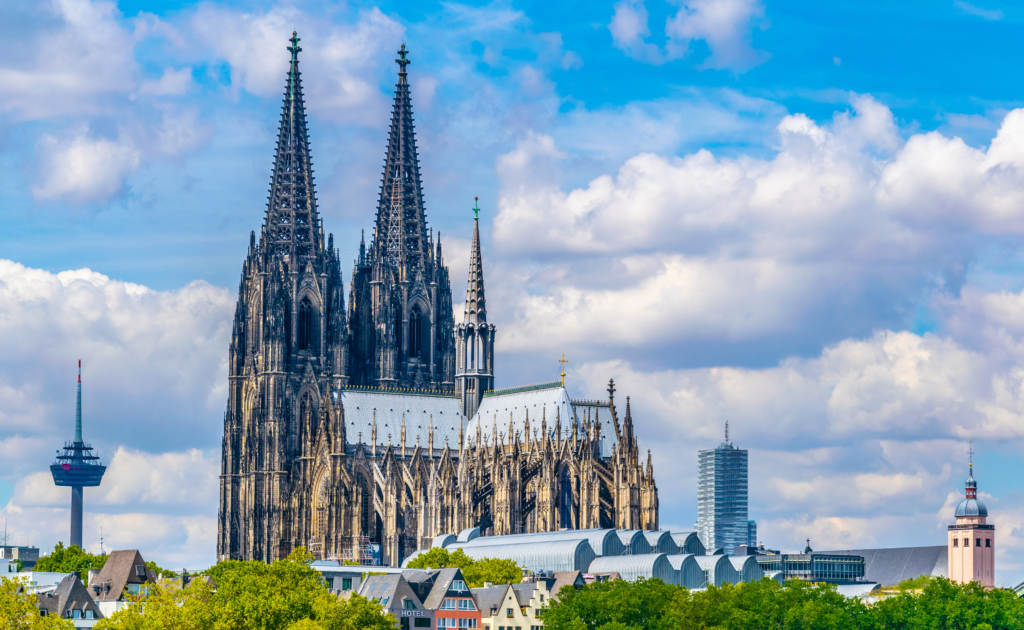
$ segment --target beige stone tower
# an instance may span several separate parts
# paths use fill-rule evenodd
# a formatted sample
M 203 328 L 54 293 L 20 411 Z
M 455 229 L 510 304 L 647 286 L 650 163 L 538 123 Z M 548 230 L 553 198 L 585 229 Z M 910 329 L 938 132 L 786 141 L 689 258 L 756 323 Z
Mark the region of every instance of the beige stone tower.
M 971 462 L 969 476 L 965 484 L 966 498 L 957 505 L 955 514 L 956 524 L 948 526 L 948 559 L 949 577 L 953 582 L 964 584 L 974 581 L 985 587 L 995 587 L 994 574 L 995 526 L 987 523 L 987 509 L 983 502 L 977 498 L 977 485 L 973 475 L 973 462 Z

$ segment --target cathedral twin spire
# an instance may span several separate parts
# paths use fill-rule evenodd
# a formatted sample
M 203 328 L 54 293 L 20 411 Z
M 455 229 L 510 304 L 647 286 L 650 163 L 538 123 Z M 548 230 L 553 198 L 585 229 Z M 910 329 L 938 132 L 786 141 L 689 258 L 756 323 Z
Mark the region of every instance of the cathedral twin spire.
M 274 163 L 267 212 L 261 235 L 261 246 L 269 251 L 296 256 L 313 256 L 323 251 L 323 233 L 316 205 L 313 172 L 311 163 L 298 57 L 300 50 L 298 36 L 293 32 L 289 49 L 291 56 Z
M 412 107 L 406 68 L 412 62 L 407 58 L 408 52 L 404 44 L 398 52 L 399 78 L 396 90 L 378 206 L 373 252 L 376 259 L 389 262 L 403 273 L 415 272 L 430 256 L 430 246 L 427 238 L 425 213 L 412 113 Z

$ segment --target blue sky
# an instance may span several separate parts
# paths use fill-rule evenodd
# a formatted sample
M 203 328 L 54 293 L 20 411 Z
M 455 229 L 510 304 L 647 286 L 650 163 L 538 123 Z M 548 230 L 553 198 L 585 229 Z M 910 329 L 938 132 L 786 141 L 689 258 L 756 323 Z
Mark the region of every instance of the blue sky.
M 768 0 L 524 3 L 121 2 L 6 2 L 0 14 L 0 368 L 0 502 L 17 535 L 46 547 L 65 535 L 67 499 L 45 479 L 50 452 L 71 431 L 75 359 L 85 361 L 86 430 L 112 466 L 103 487 L 87 495 L 89 544 L 136 546 L 168 565 L 211 563 L 229 322 L 248 236 L 263 216 L 291 30 L 298 30 L 320 210 L 345 259 L 355 257 L 362 228 L 370 230 L 395 75 L 394 52 L 403 41 L 412 50 L 410 74 L 430 226 L 441 232 L 458 302 L 465 280 L 472 197 L 480 196 L 489 305 L 499 328 L 499 386 L 547 380 L 567 353 L 573 393 L 595 396 L 610 376 L 632 397 L 641 437 L 654 454 L 665 526 L 688 528 L 695 518 L 696 450 L 715 444 L 728 418 L 737 444 L 752 449 L 752 514 L 767 545 L 795 550 L 809 536 L 818 548 L 941 544 L 966 471 L 967 441 L 975 438 L 978 480 L 999 528 L 998 582 L 1024 580 L 1024 497 L 1015 483 L 1024 468 L 1024 258 L 1024 70 L 1015 62 L 1024 12 L 1007 2 L 801 3 Z

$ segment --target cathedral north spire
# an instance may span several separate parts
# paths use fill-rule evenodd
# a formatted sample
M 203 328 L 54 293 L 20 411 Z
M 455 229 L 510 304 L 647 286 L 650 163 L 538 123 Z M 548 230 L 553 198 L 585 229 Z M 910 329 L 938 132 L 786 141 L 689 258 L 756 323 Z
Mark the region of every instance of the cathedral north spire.
M 323 234 L 317 209 L 299 66 L 298 54 L 301 50 L 297 34 L 293 32 L 288 49 L 291 55 L 287 79 L 267 211 L 260 240 L 263 248 L 277 253 L 305 256 L 315 255 L 323 249 Z
M 388 262 L 408 274 L 426 262 L 430 255 L 426 232 L 426 224 L 409 86 L 407 79 L 408 51 L 404 44 L 398 52 L 399 77 L 395 93 L 392 117 L 379 198 L 375 234 L 375 258 Z

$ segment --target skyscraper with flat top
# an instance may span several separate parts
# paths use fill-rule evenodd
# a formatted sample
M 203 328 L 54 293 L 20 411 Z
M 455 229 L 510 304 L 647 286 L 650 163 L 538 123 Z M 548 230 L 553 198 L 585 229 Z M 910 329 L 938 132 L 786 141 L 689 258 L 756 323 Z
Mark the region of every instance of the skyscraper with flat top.
M 748 450 L 735 448 L 729 438 L 728 422 L 726 423 L 725 440 L 716 449 L 699 450 L 698 499 L 697 534 L 709 552 L 721 548 L 731 556 L 735 547 L 749 543 L 748 519 Z

